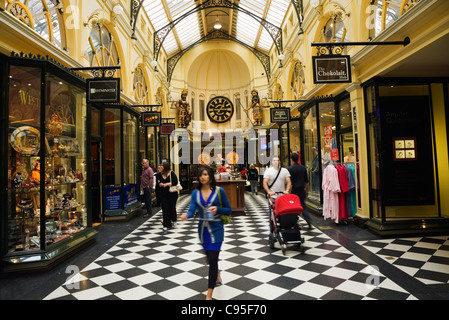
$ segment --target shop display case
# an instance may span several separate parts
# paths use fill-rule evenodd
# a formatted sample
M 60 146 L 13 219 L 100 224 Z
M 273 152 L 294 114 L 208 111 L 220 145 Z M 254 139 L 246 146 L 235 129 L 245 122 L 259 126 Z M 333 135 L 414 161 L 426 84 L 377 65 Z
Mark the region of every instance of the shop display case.
M 2 253 L 5 268 L 35 268 L 46 267 L 62 256 L 93 239 L 95 233 L 92 227 L 89 201 L 88 160 L 88 112 L 85 95 L 85 85 L 83 79 L 47 60 L 21 59 L 11 58 L 8 67 L 8 108 L 7 141 L 1 141 L 7 144 L 7 166 L 2 166 L 7 172 L 7 205 L 1 208 L 2 222 L 6 223 L 6 239 L 2 239 Z

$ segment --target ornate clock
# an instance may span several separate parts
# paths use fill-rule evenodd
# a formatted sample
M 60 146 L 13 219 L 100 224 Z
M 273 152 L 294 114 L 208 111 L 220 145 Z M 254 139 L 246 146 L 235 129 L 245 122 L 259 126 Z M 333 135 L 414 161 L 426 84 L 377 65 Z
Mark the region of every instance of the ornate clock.
M 233 104 L 231 100 L 222 96 L 213 98 L 208 104 L 207 109 L 207 114 L 209 118 L 212 122 L 219 123 L 224 123 L 230 121 L 234 113 L 234 108 Z

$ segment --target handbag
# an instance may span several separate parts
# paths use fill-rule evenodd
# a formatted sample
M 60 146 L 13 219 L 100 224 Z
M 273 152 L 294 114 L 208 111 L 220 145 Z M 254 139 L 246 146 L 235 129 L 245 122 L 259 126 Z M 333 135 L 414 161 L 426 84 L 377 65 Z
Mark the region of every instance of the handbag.
M 169 187 L 169 191 L 170 193 L 174 193 L 182 190 L 183 189 L 182 186 L 178 180 L 178 184 L 175 186 L 173 186 Z M 170 172 L 170 184 L 171 182 L 171 173 L 173 172 Z
M 232 220 L 231 215 L 222 215 L 224 214 L 220 215 L 221 220 L 224 225 L 230 224 Z M 219 187 L 216 187 L 216 190 L 218 195 L 220 206 L 221 208 L 222 206 L 222 204 L 220 191 Z

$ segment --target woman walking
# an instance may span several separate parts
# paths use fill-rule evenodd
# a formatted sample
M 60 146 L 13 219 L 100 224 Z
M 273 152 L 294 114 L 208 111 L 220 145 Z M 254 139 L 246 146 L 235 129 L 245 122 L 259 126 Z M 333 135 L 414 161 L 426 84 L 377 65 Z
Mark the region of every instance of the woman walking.
M 178 192 L 169 192 L 170 187 L 178 185 L 178 179 L 176 175 L 170 168 L 170 164 L 168 162 L 164 162 L 160 165 L 162 170 L 156 175 L 156 184 L 158 188 L 157 190 L 162 210 L 163 220 L 163 230 L 166 231 L 176 225 L 177 219 L 176 205 L 178 197 Z
M 224 237 L 224 226 L 220 216 L 223 215 L 231 215 L 232 210 L 226 194 L 222 188 L 216 186 L 216 182 L 213 171 L 209 166 L 201 167 L 198 172 L 198 187 L 193 191 L 191 203 L 188 212 L 180 217 L 182 221 L 192 218 L 198 210 L 200 219 L 198 227 L 199 237 L 208 259 L 209 267 L 208 290 L 206 300 L 212 300 L 212 295 L 215 287 L 221 285 L 222 281 L 218 269 L 218 263 L 219 255 Z
M 254 164 L 251 164 L 248 173 L 248 181 L 250 181 L 252 195 L 254 195 L 254 192 L 257 196 L 258 192 L 259 176 L 258 171 L 255 167 Z

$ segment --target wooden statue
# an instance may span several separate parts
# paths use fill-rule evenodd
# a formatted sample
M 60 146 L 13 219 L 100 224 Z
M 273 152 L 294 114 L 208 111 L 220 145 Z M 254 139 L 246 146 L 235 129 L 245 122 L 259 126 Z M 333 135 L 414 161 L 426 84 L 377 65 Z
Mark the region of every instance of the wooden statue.
M 246 110 L 245 108 L 246 113 L 249 109 L 251 109 L 252 107 L 253 115 L 254 126 L 260 126 L 262 125 L 263 117 L 263 111 L 261 103 L 258 92 L 255 88 L 251 91 L 252 99 L 250 105 Z
M 177 104 L 178 114 L 178 118 L 179 128 L 187 128 L 189 125 L 191 121 L 192 117 L 192 111 L 188 102 L 187 101 L 188 89 L 184 89 L 181 94 L 181 99 L 179 100 Z

